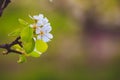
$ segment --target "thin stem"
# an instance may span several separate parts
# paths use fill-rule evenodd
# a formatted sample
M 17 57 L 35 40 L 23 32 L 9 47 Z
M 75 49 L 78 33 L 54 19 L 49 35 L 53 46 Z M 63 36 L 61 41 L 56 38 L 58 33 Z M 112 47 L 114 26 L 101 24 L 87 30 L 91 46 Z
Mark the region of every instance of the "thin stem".
M 17 37 L 14 41 L 8 44 L 2 44 L 1 43 L 0 48 L 6 49 L 7 51 L 3 53 L 6 54 L 11 53 L 11 52 L 19 54 L 24 54 L 22 52 L 14 50 L 15 49 L 11 49 L 11 47 L 17 44 L 22 47 L 23 47 L 22 44 L 22 42 L 18 40 L 22 39 L 19 37 Z

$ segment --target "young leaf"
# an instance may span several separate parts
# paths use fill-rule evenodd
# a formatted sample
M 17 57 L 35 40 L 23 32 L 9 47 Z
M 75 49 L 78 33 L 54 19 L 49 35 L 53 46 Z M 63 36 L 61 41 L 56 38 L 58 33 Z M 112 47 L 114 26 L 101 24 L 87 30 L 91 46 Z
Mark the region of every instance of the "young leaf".
M 46 44 L 44 41 L 40 40 L 36 40 L 36 44 L 35 47 L 37 51 L 44 53 L 48 48 L 47 42 Z
M 30 53 L 34 50 L 35 46 L 35 42 L 33 38 L 27 42 L 23 42 L 23 48 L 28 55 Z
M 26 57 L 24 55 L 20 55 L 19 58 L 20 59 L 16 62 L 18 63 L 22 63 L 26 61 Z
M 41 53 L 42 52 L 36 51 L 34 51 L 30 53 L 29 56 L 36 57 L 40 57 Z
M 22 30 L 20 34 L 22 42 L 27 42 L 32 39 L 33 35 L 33 29 L 28 26 L 29 27 L 26 27 Z
M 24 25 L 28 25 L 28 23 L 24 20 L 19 18 L 18 20 L 20 24 Z
M 12 32 L 7 35 L 9 36 L 19 36 L 20 35 L 20 31 L 22 30 L 19 29 L 17 29 Z
M 15 45 L 10 48 L 13 49 L 14 49 L 18 51 L 23 51 L 23 48 L 18 44 Z

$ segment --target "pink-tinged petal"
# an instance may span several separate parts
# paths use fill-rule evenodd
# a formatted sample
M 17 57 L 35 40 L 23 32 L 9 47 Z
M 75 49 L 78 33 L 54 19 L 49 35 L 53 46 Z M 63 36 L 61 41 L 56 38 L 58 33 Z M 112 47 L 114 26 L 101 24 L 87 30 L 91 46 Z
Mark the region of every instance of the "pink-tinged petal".
M 42 36 L 42 40 L 45 42 L 49 42 L 50 40 L 48 37 L 44 36 Z
M 40 34 L 39 36 L 38 34 L 37 39 L 42 40 L 42 36 Z
M 49 33 L 47 33 L 46 36 L 50 39 L 54 38 L 53 37 L 53 35 Z
M 41 30 L 41 28 L 39 26 L 36 30 L 36 34 L 39 34 Z

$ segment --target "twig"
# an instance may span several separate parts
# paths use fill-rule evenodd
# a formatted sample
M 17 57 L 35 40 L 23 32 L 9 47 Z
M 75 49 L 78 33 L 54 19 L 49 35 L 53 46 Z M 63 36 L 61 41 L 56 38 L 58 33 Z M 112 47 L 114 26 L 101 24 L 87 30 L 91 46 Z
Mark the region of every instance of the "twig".
M 7 51 L 3 53 L 6 54 L 11 53 L 11 52 L 19 54 L 22 54 L 22 52 L 14 50 L 15 49 L 11 49 L 11 47 L 17 44 L 22 47 L 23 47 L 22 44 L 22 42 L 18 40 L 20 40 L 20 37 L 17 37 L 14 41 L 8 44 L 4 44 L 0 45 L 0 48 L 6 49 Z
M 0 17 L 2 15 L 3 11 L 8 5 L 11 1 L 12 0 L 0 0 Z

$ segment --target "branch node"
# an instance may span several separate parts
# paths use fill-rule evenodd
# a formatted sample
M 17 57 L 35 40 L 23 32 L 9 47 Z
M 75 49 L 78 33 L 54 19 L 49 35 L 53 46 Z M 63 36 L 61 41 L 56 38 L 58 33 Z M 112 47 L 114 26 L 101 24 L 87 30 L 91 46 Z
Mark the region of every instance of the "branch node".
M 21 47 L 23 47 L 22 44 L 22 42 L 18 40 L 22 39 L 19 37 L 17 37 L 14 41 L 8 44 L 4 44 L 0 45 L 0 48 L 6 49 L 6 51 L 3 51 L 2 54 L 5 55 L 6 55 L 12 52 L 15 53 L 20 54 L 24 54 L 22 52 L 15 50 L 11 49 L 11 47 L 17 44 Z

